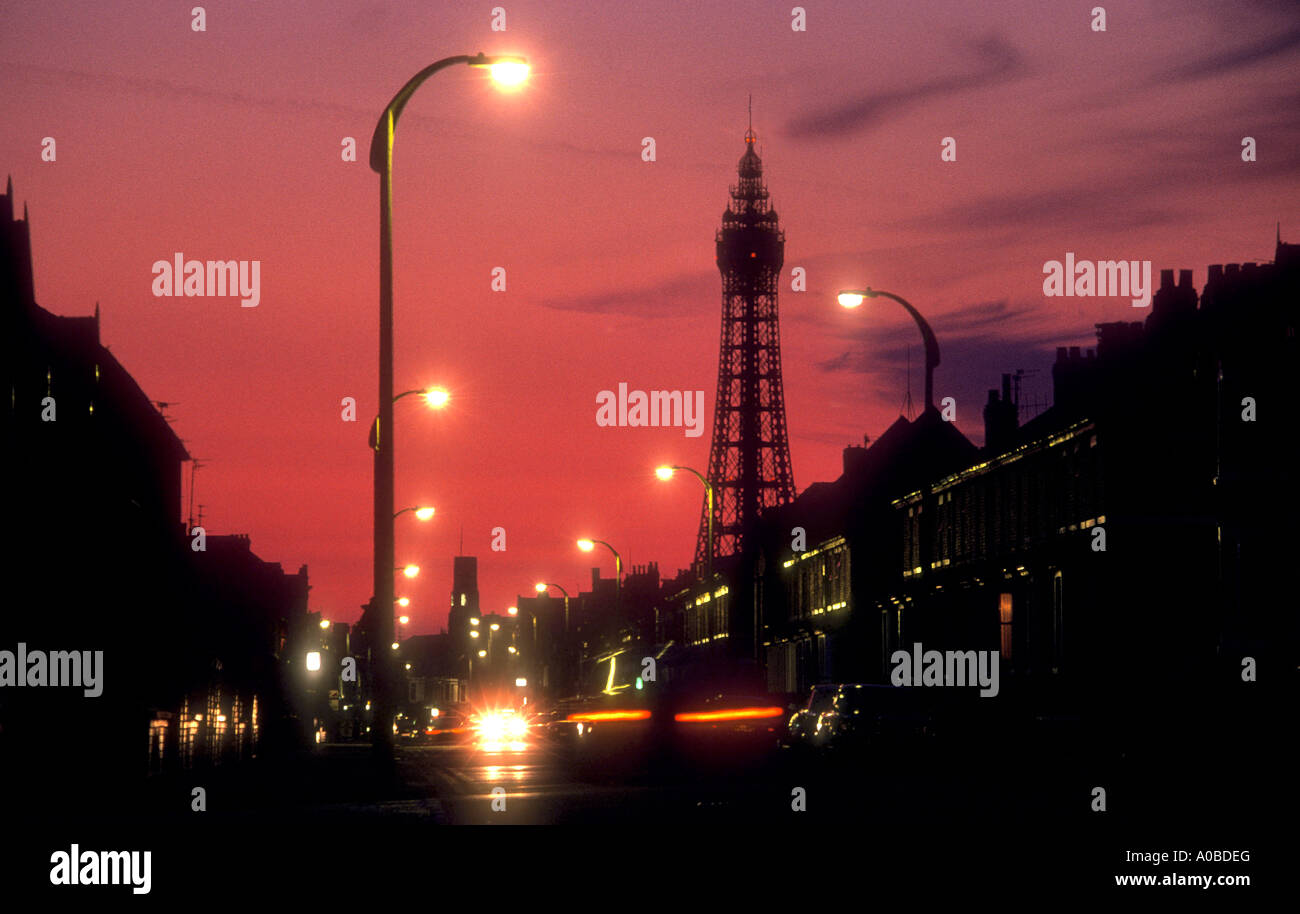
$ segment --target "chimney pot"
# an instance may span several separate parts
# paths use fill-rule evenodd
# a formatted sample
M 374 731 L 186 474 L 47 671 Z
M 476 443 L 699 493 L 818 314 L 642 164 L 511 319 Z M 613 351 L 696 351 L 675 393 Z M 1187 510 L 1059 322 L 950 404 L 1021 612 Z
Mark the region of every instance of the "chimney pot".
M 1173 269 L 1165 269 L 1161 271 L 1161 277 L 1160 288 L 1165 289 L 1173 287 Z
M 1179 271 L 1179 288 L 1192 288 L 1193 271 L 1189 269 Z

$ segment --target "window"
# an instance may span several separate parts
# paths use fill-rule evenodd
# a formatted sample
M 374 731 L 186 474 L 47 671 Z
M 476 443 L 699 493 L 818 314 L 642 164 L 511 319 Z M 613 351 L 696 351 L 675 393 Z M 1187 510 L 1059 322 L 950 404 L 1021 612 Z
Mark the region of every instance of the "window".
M 1000 650 L 1001 660 L 1010 660 L 1012 656 L 1012 647 L 1013 643 L 1012 634 L 1013 608 L 1012 594 L 1003 592 L 1000 596 L 999 610 L 1000 618 L 1001 641 Z

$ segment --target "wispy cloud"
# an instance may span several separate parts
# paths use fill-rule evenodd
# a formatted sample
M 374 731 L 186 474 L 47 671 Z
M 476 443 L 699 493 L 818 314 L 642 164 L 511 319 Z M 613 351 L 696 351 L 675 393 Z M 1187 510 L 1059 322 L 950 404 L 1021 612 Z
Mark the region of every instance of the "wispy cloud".
M 931 102 L 964 92 L 1006 82 L 1026 75 L 1029 69 L 1018 49 L 1001 36 L 991 35 L 968 43 L 968 47 L 976 59 L 976 67 L 967 73 L 935 79 L 904 88 L 873 93 L 841 104 L 836 107 L 790 121 L 783 132 L 790 137 L 834 136 L 878 126 L 888 119 L 924 102 Z
M 599 314 L 619 314 L 646 318 L 677 317 L 705 312 L 712 314 L 717 310 L 718 280 L 715 273 L 698 273 L 665 280 L 654 286 L 633 289 L 622 286 L 611 290 L 572 296 L 547 298 L 540 302 L 542 307 L 563 311 Z
M 1213 77 L 1221 77 L 1277 58 L 1281 58 L 1300 51 L 1300 25 L 1294 25 L 1285 31 L 1242 45 L 1208 54 L 1159 74 L 1153 79 L 1154 85 Z

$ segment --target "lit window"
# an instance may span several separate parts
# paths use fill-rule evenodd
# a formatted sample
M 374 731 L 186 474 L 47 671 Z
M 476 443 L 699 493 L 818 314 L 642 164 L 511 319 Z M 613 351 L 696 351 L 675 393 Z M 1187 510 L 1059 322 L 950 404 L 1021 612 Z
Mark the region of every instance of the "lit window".
M 1000 652 L 1002 660 L 1009 660 L 1012 656 L 1012 631 L 1013 609 L 1012 594 L 1003 592 L 1000 596 L 999 612 L 1000 616 L 1001 640 L 1001 648 Z

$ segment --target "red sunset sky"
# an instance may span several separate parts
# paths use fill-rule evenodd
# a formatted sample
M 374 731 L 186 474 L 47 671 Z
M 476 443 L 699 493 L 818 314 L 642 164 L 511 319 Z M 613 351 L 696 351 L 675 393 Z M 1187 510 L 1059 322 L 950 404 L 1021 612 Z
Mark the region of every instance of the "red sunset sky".
M 450 409 L 433 414 L 412 398 L 398 404 L 397 504 L 436 504 L 434 522 L 398 521 L 398 558 L 425 568 L 411 586 L 413 634 L 443 627 L 459 535 L 479 563 L 483 608 L 499 612 L 541 577 L 575 590 L 589 580 L 592 560 L 573 546 L 581 534 L 615 543 L 629 566 L 655 560 L 668 576 L 692 560 L 701 488 L 692 480 L 656 481 L 658 462 L 707 466 L 717 365 L 721 288 L 712 245 L 743 148 L 748 92 L 769 188 L 787 238 L 780 304 L 788 423 L 796 488 L 839 476 L 842 447 L 878 435 L 900 413 L 911 346 L 915 397 L 921 384 L 919 335 L 903 310 L 883 300 L 851 313 L 836 307 L 835 289 L 865 284 L 904 295 L 930 319 L 943 350 L 935 396 L 956 398 L 958 427 L 980 444 L 982 403 L 1003 370 L 1038 369 L 1025 393 L 1047 399 L 1054 346 L 1092 344 L 1094 322 L 1145 318 L 1127 299 L 1044 298 L 1043 262 L 1062 258 L 1152 260 L 1154 268 L 1193 268 L 1198 288 L 1210 263 L 1270 260 L 1277 220 L 1285 239 L 1300 240 L 1300 17 L 1293 3 L 806 2 L 807 31 L 791 30 L 791 2 L 504 2 L 507 30 L 493 33 L 488 2 L 209 3 L 206 32 L 191 31 L 190 3 L 77 3 L 5 4 L 0 33 L 0 163 L 30 208 L 38 303 L 57 314 L 86 315 L 102 304 L 102 339 L 168 415 L 201 467 L 196 488 L 209 533 L 248 533 L 262 558 L 311 569 L 312 608 L 350 622 L 370 595 L 372 469 L 366 423 L 377 410 L 378 180 L 366 163 L 369 139 L 382 108 L 409 77 L 436 58 L 479 51 L 528 55 L 535 69 L 524 91 L 503 95 L 469 67 L 441 72 L 414 96 L 398 129 L 395 158 L 396 389 L 443 384 L 454 394 Z M 261 305 L 243 309 L 236 298 L 153 298 L 151 264 L 181 251 L 189 258 L 261 260 Z M 704 390 L 709 422 L 699 439 L 674 428 L 597 428 L 596 393 L 622 383 L 645 390 Z M 341 422 L 341 398 L 356 397 L 359 422 Z M 790 268 L 807 269 L 808 291 L 790 292 Z M 1107 7 L 1107 31 L 1089 29 L 1091 6 Z M 357 138 L 359 162 L 341 161 L 342 138 Z M 507 528 L 507 551 L 488 549 L 494 526 Z M 940 162 L 943 137 L 957 139 L 957 162 Z M 490 291 L 494 266 L 507 268 L 508 291 Z M 1256 138 L 1258 162 L 1241 161 L 1244 136 Z M 656 139 L 657 162 L 641 161 L 641 139 Z M 45 136 L 57 140 L 57 162 L 40 161 Z

